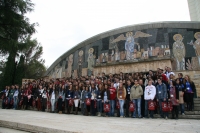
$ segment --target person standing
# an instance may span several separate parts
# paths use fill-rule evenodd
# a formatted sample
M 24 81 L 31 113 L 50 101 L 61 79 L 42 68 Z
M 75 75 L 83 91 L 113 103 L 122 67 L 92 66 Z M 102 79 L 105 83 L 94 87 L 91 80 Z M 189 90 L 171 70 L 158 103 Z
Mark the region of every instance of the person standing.
M 168 112 L 163 112 L 162 109 L 162 102 L 167 102 L 167 88 L 165 84 L 163 83 L 161 78 L 160 77 L 156 80 L 158 81 L 158 85 L 156 87 L 156 98 L 159 103 L 160 110 L 160 114 L 161 118 L 169 119 L 168 118 Z
M 55 111 L 55 102 L 57 98 L 57 95 L 55 89 L 55 85 L 50 85 L 50 94 L 51 108 L 51 112 L 54 113 Z
M 185 115 L 184 112 L 184 97 L 183 99 L 184 93 L 184 85 L 182 84 L 181 83 L 179 78 L 176 79 L 176 83 L 175 87 L 179 92 L 179 105 L 181 110 L 181 114 L 184 115 Z
M 179 108 L 178 104 L 179 106 L 179 92 L 178 88 L 174 87 L 176 86 L 176 82 L 175 81 L 171 81 L 173 82 L 170 84 L 170 101 L 171 101 L 173 106 L 172 115 L 172 119 L 177 119 L 178 119 L 178 115 L 179 111 L 178 106 Z M 176 113 L 176 118 L 174 116 Z
M 97 90 L 94 84 L 91 84 L 91 103 L 90 110 L 91 116 L 96 116 L 96 110 L 95 103 L 96 105 L 95 101 L 96 103 L 97 94 Z
M 103 94 L 104 92 L 103 97 L 104 95 L 103 100 L 104 104 L 109 104 L 110 94 L 110 90 L 109 92 L 108 86 L 109 85 L 105 84 Z M 108 111 L 105 115 L 106 117 L 109 116 L 109 112 Z
M 126 97 L 126 90 L 124 86 L 123 87 L 123 83 L 121 80 L 119 84 L 119 89 L 117 91 L 117 97 L 119 101 L 120 107 L 120 117 L 124 117 L 124 101 Z
M 16 110 L 17 109 L 18 101 L 19 90 L 19 86 L 17 84 L 15 87 L 14 96 L 13 94 L 14 104 L 14 109 Z
M 110 97 L 110 116 L 114 116 L 115 107 L 116 93 L 116 87 L 115 89 L 114 84 L 112 81 L 111 86 L 109 89 L 110 93 L 109 99 Z
M 98 116 L 101 116 L 102 110 L 103 96 L 104 98 L 103 87 L 103 83 L 100 83 L 97 91 L 97 106 Z
M 191 80 L 189 76 L 190 75 L 185 75 L 185 79 L 183 83 L 184 83 L 185 91 L 186 98 L 187 108 L 189 111 L 192 111 L 193 107 L 194 99 L 193 101 L 194 95 L 195 90 L 196 92 L 196 88 L 194 82 L 192 81 Z
M 129 110 L 130 96 L 130 91 L 132 86 L 131 83 L 130 79 L 127 80 L 126 93 L 126 98 L 125 102 L 126 106 L 126 117 L 129 117 Z
M 82 89 L 80 97 L 80 100 L 81 112 L 83 116 L 85 114 L 84 103 L 84 99 L 85 95 L 84 97 L 85 91 L 85 86 L 83 86 Z
M 133 116 L 131 117 L 136 118 L 136 110 L 138 114 L 138 118 L 141 118 L 141 96 L 143 95 L 143 91 L 142 87 L 138 84 L 138 80 L 136 78 L 134 81 L 134 84 L 131 88 L 131 92 L 130 97 L 131 101 L 133 101 L 135 108 L 134 113 L 133 111 Z
M 148 118 L 148 114 L 150 113 L 150 117 L 153 118 L 153 115 L 154 111 L 150 111 L 152 110 L 148 111 L 148 103 L 150 100 L 154 100 L 156 94 L 156 90 L 155 86 L 152 85 L 152 79 L 149 79 L 148 82 L 148 86 L 145 87 L 144 97 L 145 101 L 145 117 Z
M 80 98 L 81 93 L 79 89 L 78 90 L 78 85 L 76 85 L 75 88 L 73 97 L 74 101 L 75 111 L 75 113 L 73 114 L 78 115 L 78 106 Z
M 145 115 L 145 104 L 144 95 L 145 87 L 143 83 L 143 79 L 139 79 L 139 84 L 142 88 L 143 90 L 143 94 L 141 96 L 141 116 L 144 117 Z

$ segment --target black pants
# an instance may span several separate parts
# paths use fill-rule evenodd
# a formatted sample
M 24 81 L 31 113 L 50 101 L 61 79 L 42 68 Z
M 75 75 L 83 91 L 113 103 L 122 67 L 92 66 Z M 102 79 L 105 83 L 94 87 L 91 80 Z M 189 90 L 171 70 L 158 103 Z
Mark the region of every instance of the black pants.
M 172 119 L 175 118 L 174 116 L 175 114 L 177 119 L 178 118 L 179 108 L 179 106 L 177 105 L 173 105 L 172 115 Z
M 90 111 L 92 116 L 95 116 L 96 114 L 96 108 L 94 107 L 95 101 L 93 100 L 91 100 L 91 106 L 90 104 L 91 109 L 90 107 L 91 110 Z
M 144 117 L 145 117 L 145 101 L 142 97 L 141 102 L 141 116 Z
M 125 102 L 126 106 L 126 117 L 129 117 L 129 106 L 130 100 L 128 98 Z
M 42 101 L 42 111 L 45 111 L 47 104 L 47 98 L 43 98 Z
M 28 109 L 28 98 L 29 97 L 25 96 L 23 98 L 23 104 L 25 109 Z
M 189 111 L 192 111 L 194 103 L 194 98 L 193 100 L 194 94 L 195 93 L 185 93 L 186 98 L 187 108 Z
M 58 112 L 61 111 L 62 111 L 62 98 L 59 98 L 58 101 L 57 105 L 58 103 Z

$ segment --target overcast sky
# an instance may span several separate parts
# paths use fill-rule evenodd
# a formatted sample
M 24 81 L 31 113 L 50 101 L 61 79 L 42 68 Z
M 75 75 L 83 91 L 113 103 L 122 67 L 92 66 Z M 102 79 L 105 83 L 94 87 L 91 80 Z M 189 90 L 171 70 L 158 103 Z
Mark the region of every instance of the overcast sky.
M 35 9 L 33 13 L 27 14 L 31 22 L 38 22 L 37 33 L 32 37 L 37 39 L 42 45 L 44 49 L 43 58 L 46 60 L 45 65 L 49 67 L 54 61 L 64 53 L 79 43 L 95 35 L 106 31 L 125 26 L 134 24 L 143 23 L 163 21 L 190 21 L 189 12 L 188 7 L 187 0 L 32 0 L 33 3 L 35 3 Z

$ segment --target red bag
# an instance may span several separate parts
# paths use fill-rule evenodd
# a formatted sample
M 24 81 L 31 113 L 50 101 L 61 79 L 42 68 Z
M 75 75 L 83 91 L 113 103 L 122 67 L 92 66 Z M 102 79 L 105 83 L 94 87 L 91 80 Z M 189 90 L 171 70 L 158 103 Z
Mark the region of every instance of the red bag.
M 149 100 L 148 105 L 148 109 L 152 111 L 155 110 L 155 103 L 151 100 Z
M 32 106 L 35 107 L 36 105 L 35 98 L 32 102 Z
M 98 107 L 97 106 L 97 102 L 98 101 L 94 100 L 94 108 Z
M 87 97 L 85 101 L 87 106 L 91 105 L 91 99 L 88 98 Z
M 134 112 L 135 108 L 135 106 L 133 102 L 130 102 L 129 105 L 129 110 L 130 112 Z
M 14 101 L 13 98 L 10 102 L 10 105 L 13 105 Z
M 23 99 L 21 99 L 19 103 L 19 106 L 22 106 L 23 103 Z
M 119 109 L 120 109 L 120 105 L 118 99 L 116 102 L 116 108 Z
M 8 98 L 6 98 L 5 103 L 6 106 L 8 103 Z
M 168 103 L 168 111 L 170 111 L 170 113 L 173 109 L 173 106 L 171 101 L 169 102 Z
M 49 110 L 51 108 L 51 104 L 50 101 L 47 101 L 47 106 Z
M 69 99 L 69 106 L 73 106 L 73 99 Z
M 110 112 L 110 104 L 108 103 L 104 103 L 104 112 Z
M 169 111 L 168 104 L 167 102 L 162 102 L 162 111 L 164 112 L 168 112 Z

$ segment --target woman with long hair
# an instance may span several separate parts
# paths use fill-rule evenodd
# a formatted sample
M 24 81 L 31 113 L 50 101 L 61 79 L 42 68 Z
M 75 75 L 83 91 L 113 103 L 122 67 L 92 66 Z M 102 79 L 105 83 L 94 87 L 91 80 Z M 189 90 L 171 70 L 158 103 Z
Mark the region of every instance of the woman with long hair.
M 193 110 L 193 106 L 194 100 L 193 102 L 194 93 L 196 90 L 196 88 L 194 82 L 192 81 L 191 80 L 189 76 L 190 75 L 185 75 L 185 78 L 183 82 L 184 83 L 185 91 L 186 98 L 187 108 L 190 112 L 191 111 Z
M 90 105 L 87 105 L 86 103 L 86 99 L 91 99 L 91 92 L 89 91 L 89 87 L 87 86 L 86 85 L 85 89 L 83 101 L 84 101 L 85 115 L 88 116 L 88 112 L 90 112 Z
M 70 82 L 69 84 L 69 87 L 67 91 L 66 92 L 66 104 L 67 114 L 70 114 L 71 112 L 71 104 L 70 106 L 69 101 L 73 99 L 73 86 Z
M 77 115 L 78 113 L 78 107 L 81 93 L 77 84 L 75 87 L 73 98 L 74 99 L 75 113 L 73 114 Z
M 124 110 L 123 105 L 124 107 L 124 101 L 126 97 L 126 90 L 124 86 L 123 87 L 123 83 L 120 79 L 119 87 L 117 91 L 117 97 L 119 101 L 120 107 L 120 117 L 124 117 Z
M 102 104 L 104 95 L 102 94 L 104 94 L 103 91 L 103 83 L 100 83 L 98 87 L 97 94 L 97 106 L 98 116 L 101 116 L 102 110 Z

